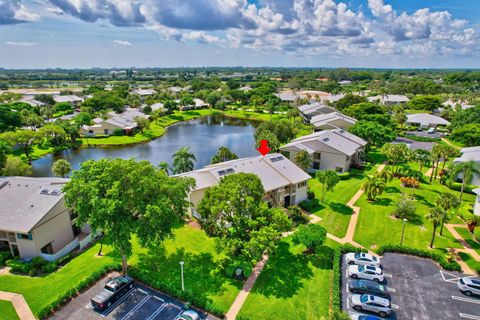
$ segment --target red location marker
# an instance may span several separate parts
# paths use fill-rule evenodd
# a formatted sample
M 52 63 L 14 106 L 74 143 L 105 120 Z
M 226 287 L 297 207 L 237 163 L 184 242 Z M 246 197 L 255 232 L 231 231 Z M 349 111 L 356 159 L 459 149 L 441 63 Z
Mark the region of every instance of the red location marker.
M 268 140 L 261 140 L 260 143 L 260 147 L 256 149 L 263 155 L 261 156 L 266 156 L 264 155 L 268 154 L 271 149 L 271 148 L 268 147 Z

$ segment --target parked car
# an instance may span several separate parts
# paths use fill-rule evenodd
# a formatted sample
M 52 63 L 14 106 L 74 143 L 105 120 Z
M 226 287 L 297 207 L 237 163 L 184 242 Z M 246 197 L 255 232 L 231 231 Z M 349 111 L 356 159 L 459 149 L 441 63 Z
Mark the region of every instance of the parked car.
M 370 294 L 378 296 L 386 299 L 390 299 L 390 295 L 387 290 L 387 287 L 376 282 L 369 280 L 350 280 L 348 283 L 348 288 L 350 292 L 357 294 Z
M 386 299 L 372 295 L 363 294 L 363 295 L 356 294 L 351 296 L 351 304 L 353 309 L 357 311 L 366 311 L 376 313 L 383 318 L 391 314 L 391 308 L 390 301 Z
M 346 262 L 350 265 L 354 264 L 359 265 L 373 265 L 379 267 L 380 265 L 380 259 L 370 254 L 366 253 L 347 253 L 346 256 Z
M 134 285 L 133 279 L 127 276 L 119 276 L 121 277 L 114 278 L 106 283 L 104 289 L 93 298 L 91 299 L 91 303 L 94 308 L 98 310 L 103 310 L 109 307 L 116 301 L 125 295 Z
M 354 320 L 381 320 L 381 318 L 375 316 L 369 315 L 353 314 L 355 315 L 351 315 L 351 319 Z
M 372 280 L 376 282 L 381 282 L 384 280 L 384 276 L 382 270 L 378 267 L 367 265 L 352 265 L 348 267 L 348 274 L 351 278 L 356 279 L 363 279 Z
M 190 309 L 188 310 L 182 312 L 182 313 L 177 320 L 198 320 L 199 318 L 199 314 L 195 311 Z
M 430 128 L 427 130 L 427 134 L 432 134 L 436 133 L 436 128 L 432 128 L 434 127 Z
M 461 292 L 466 295 L 469 296 L 473 294 L 476 295 L 480 295 L 480 278 L 472 278 L 467 277 L 463 278 L 460 278 L 457 283 L 458 286 Z

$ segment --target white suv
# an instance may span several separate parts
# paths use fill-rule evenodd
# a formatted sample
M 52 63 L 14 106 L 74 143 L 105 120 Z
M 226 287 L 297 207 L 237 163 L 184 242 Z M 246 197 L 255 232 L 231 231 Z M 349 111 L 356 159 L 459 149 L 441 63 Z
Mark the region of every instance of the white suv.
M 360 266 L 356 265 L 352 265 L 348 267 L 348 274 L 351 278 L 356 279 L 363 279 L 372 280 L 376 282 L 383 282 L 384 278 L 384 275 L 381 269 L 378 267 L 373 266 L 369 265 L 364 265 Z
M 380 266 L 380 259 L 370 254 L 366 253 L 348 253 L 344 256 L 346 256 L 346 260 L 347 264 L 352 265 L 352 264 L 361 265 L 369 265 Z
M 480 278 L 470 278 L 466 277 L 468 278 L 462 278 L 458 280 L 457 284 L 461 292 L 466 295 L 469 296 L 473 294 L 478 295 L 480 295 Z
M 385 317 L 391 314 L 392 310 L 391 309 L 390 301 L 386 299 L 371 295 L 364 294 L 362 295 L 355 294 L 351 296 L 351 304 L 354 309 L 359 312 L 363 311 L 367 311 L 371 312 L 376 313 L 381 317 Z

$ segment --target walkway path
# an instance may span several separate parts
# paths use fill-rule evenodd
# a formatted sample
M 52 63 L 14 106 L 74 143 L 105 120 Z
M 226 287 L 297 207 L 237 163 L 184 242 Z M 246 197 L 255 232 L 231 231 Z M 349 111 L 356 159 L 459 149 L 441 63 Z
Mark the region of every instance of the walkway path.
M 0 292 L 0 300 L 6 300 L 11 302 L 16 311 L 20 320 L 35 320 L 35 318 L 24 298 L 23 295 L 9 292 L 1 291 Z
M 448 140 L 444 138 L 441 138 L 442 141 L 458 150 L 459 150 L 461 149 L 462 148 L 453 144 Z
M 480 262 L 480 256 L 465 240 L 454 228 L 466 228 L 466 226 L 462 224 L 445 224 L 445 226 L 455 239 L 460 242 L 460 244 L 465 248 L 461 249 L 455 248 L 451 248 L 456 260 L 461 266 L 463 270 L 466 274 L 476 275 L 476 272 L 469 267 L 460 257 L 457 253 L 462 252 L 468 254 L 474 259 L 478 262 Z

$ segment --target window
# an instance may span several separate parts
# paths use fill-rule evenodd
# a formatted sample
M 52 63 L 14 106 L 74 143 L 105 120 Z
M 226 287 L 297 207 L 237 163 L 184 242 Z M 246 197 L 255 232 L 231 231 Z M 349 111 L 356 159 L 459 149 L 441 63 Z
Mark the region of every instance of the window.
M 320 169 L 320 165 L 319 162 L 313 162 L 313 166 L 312 166 L 314 170 L 319 170 Z
M 301 188 L 306 186 L 307 184 L 307 182 L 305 181 L 303 182 L 302 182 L 298 184 L 297 183 L 297 188 Z
M 336 171 L 341 173 L 342 172 L 345 170 L 341 167 L 336 167 L 335 169 Z
M 17 239 L 30 240 L 34 239 L 33 238 L 31 233 L 27 234 L 17 233 L 16 236 L 17 234 Z
M 321 154 L 316 152 L 314 154 L 314 160 L 320 160 L 321 158 Z
M 41 253 L 48 254 L 53 254 L 53 248 L 51 242 L 49 243 L 43 247 L 41 249 Z
M 104 134 L 108 134 L 107 135 L 109 134 L 109 130 L 108 129 L 104 129 Z
M 94 133 L 93 130 L 88 130 L 89 134 L 93 134 Z

